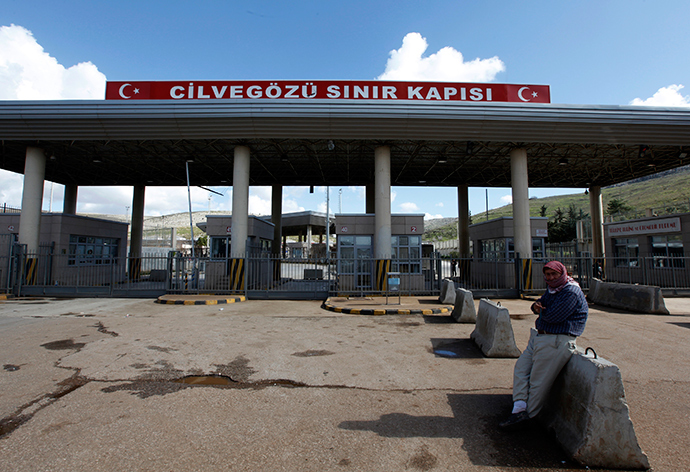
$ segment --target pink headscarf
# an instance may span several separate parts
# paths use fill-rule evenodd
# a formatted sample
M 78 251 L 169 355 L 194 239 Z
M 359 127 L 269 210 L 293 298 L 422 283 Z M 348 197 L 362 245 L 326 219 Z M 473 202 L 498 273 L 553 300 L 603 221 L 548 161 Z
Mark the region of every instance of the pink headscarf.
M 560 276 L 556 279 L 550 281 L 545 279 L 546 282 L 549 288 L 549 293 L 556 293 L 563 289 L 567 284 L 572 283 L 576 283 L 573 278 L 568 275 L 567 270 L 564 265 L 560 262 L 556 261 L 550 261 L 543 266 L 543 271 L 548 268 L 560 273 Z

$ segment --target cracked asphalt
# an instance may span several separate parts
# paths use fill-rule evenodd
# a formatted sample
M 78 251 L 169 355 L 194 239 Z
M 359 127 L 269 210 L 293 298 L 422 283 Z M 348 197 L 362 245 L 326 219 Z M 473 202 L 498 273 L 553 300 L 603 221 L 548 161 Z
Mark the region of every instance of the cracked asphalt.
M 179 471 L 196 470 L 337 471 L 407 470 L 462 471 L 564 471 L 585 469 L 569 460 L 550 436 L 538 426 L 516 435 L 502 432 L 495 425 L 510 411 L 513 359 L 486 359 L 470 340 L 473 325 L 451 323 L 450 315 L 349 315 L 324 310 L 318 301 L 250 301 L 225 305 L 163 305 L 139 299 L 11 299 L 0 303 L 0 471 Z M 637 437 L 655 471 L 688 470 L 684 452 L 690 440 L 690 299 L 666 299 L 671 315 L 640 315 L 592 306 L 586 333 L 577 341 L 620 367 Z M 534 321 L 527 300 L 500 300 L 511 314 L 517 345 L 523 349 Z

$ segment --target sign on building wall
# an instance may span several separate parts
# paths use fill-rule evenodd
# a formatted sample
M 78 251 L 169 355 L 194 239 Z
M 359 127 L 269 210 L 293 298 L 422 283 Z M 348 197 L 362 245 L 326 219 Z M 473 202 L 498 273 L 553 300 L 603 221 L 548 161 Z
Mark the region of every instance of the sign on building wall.
M 608 237 L 625 237 L 629 235 L 681 232 L 681 225 L 680 218 L 676 217 L 674 218 L 668 218 L 638 222 L 624 223 L 608 226 Z
M 451 102 L 487 102 L 550 103 L 550 87 L 545 85 L 529 85 L 482 83 L 363 81 L 134 81 L 130 82 L 106 82 L 106 100 L 209 100 L 232 99 L 296 99 L 367 100 L 393 101 L 398 100 L 417 100 Z

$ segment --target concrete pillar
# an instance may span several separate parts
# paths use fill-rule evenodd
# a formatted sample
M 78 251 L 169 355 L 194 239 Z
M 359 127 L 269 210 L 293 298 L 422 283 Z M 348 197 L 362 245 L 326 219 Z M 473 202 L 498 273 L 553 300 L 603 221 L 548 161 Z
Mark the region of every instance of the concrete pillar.
M 375 186 L 370 184 L 365 186 L 365 214 L 375 214 Z
M 595 258 L 601 258 L 605 257 L 604 231 L 603 226 L 603 199 L 600 186 L 593 186 L 589 188 L 589 195 L 590 211 L 592 226 L 592 238 L 593 242 L 592 249 L 592 256 Z
M 282 228 L 282 191 L 283 189 L 281 185 L 272 185 L 272 200 L 271 198 L 272 207 L 271 222 L 275 225 L 274 230 L 271 254 L 275 257 L 280 255 Z
M 375 259 L 379 260 L 386 259 L 391 259 L 392 254 L 391 237 L 391 195 L 390 152 L 389 146 L 380 146 L 375 149 L 375 226 L 374 249 Z
M 511 177 L 513 208 L 514 242 L 515 253 L 523 259 L 532 259 L 532 247 L 530 223 L 529 206 L 528 175 L 527 154 L 525 149 L 522 148 L 512 149 L 510 154 L 511 164 Z
M 133 191 L 132 207 L 130 241 L 130 250 L 129 257 L 140 258 L 142 254 L 143 238 L 144 207 L 145 197 L 145 186 L 140 184 L 134 186 Z
M 40 225 L 44 184 L 46 156 L 43 149 L 34 147 L 27 147 L 25 160 L 24 181 L 23 185 L 22 206 L 20 217 L 19 230 L 19 244 L 26 244 L 28 253 L 38 253 L 40 240 Z
M 231 258 L 244 258 L 246 254 L 246 245 L 248 234 L 248 198 L 249 182 L 250 160 L 250 149 L 245 146 L 237 146 L 234 150 L 233 175 L 232 229 L 231 230 L 232 239 L 231 248 Z
M 139 184 L 134 186 L 133 192 L 130 239 L 129 266 L 128 272 L 130 280 L 135 280 L 139 279 L 141 271 L 141 262 L 143 242 L 144 207 L 145 193 L 145 186 Z
M 468 190 L 469 186 L 467 184 L 458 186 L 457 190 L 458 194 L 458 252 L 461 258 L 466 258 L 470 256 L 469 217 L 469 209 Z
M 63 209 L 63 213 L 66 214 L 75 215 L 77 208 L 77 200 L 78 186 L 75 184 L 66 184 L 64 188 Z

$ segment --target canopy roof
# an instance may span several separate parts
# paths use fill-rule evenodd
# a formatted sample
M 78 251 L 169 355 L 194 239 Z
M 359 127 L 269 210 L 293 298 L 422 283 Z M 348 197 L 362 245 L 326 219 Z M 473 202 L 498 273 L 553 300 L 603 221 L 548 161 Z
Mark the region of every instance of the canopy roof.
M 201 100 L 173 101 L 0 101 L 0 168 L 23 174 L 26 146 L 37 146 L 47 150 L 46 179 L 63 184 L 177 186 L 186 184 L 185 163 L 190 160 L 191 185 L 226 186 L 232 183 L 234 146 L 241 145 L 251 148 L 250 185 L 364 185 L 374 183 L 374 148 L 385 144 L 391 148 L 391 184 L 395 186 L 511 186 L 510 150 L 519 146 L 527 150 L 530 187 L 571 187 L 606 186 L 688 164 L 687 152 L 690 147 L 690 109 L 673 108 L 553 105 L 549 104 L 397 102 L 363 101 L 245 99 L 208 102 Z

